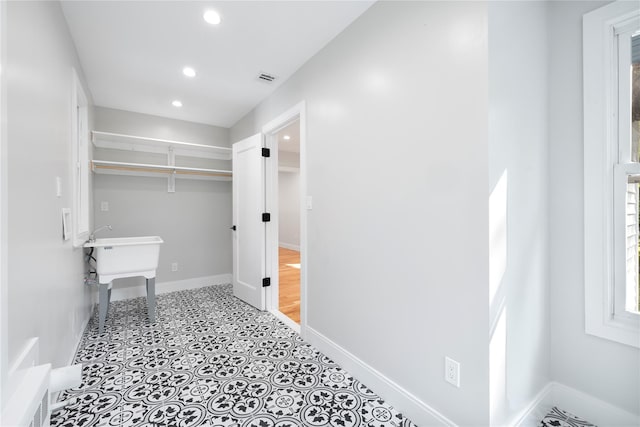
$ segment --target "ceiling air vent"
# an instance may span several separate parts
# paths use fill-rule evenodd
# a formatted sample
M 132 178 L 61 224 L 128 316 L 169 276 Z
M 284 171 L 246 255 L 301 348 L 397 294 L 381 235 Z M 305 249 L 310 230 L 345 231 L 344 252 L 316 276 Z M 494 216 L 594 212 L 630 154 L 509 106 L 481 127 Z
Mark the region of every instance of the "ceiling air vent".
M 257 77 L 258 80 L 261 81 L 268 83 L 272 83 L 277 77 L 271 74 L 261 72 Z

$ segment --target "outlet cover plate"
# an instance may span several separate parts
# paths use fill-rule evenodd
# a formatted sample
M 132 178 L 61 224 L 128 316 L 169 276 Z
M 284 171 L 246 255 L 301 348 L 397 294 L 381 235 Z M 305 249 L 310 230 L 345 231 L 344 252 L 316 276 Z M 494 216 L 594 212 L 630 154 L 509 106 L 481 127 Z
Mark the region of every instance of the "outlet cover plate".
M 460 388 L 460 363 L 448 357 L 445 357 L 445 380 L 456 387 Z

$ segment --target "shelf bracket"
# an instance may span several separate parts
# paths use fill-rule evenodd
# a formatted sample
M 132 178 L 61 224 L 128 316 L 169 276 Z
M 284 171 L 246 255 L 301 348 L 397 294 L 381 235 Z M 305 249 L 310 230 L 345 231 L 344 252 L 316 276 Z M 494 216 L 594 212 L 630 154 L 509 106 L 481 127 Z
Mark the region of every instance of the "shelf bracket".
M 173 171 L 168 177 L 168 192 L 170 193 L 174 193 L 175 191 L 175 178 L 176 172 L 174 169 Z M 175 155 L 173 147 L 170 146 L 168 149 L 168 166 L 175 166 Z

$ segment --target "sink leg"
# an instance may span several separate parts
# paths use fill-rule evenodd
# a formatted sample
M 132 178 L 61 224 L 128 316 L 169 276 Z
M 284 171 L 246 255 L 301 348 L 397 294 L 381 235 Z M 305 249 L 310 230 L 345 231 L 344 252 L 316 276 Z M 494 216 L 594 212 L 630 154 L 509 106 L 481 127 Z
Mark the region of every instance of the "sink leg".
M 148 308 L 148 314 L 150 322 L 153 323 L 155 322 L 155 276 L 154 278 L 146 279 L 147 304 Z
M 102 334 L 103 332 L 109 304 L 111 290 L 109 284 L 110 283 L 100 283 L 99 286 L 99 333 Z

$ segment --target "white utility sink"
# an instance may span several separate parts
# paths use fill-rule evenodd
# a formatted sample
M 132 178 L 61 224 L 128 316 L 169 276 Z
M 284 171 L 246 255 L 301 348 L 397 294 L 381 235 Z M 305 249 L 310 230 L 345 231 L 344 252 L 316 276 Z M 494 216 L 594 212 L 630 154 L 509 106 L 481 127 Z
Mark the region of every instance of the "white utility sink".
M 147 303 L 149 320 L 155 323 L 155 282 L 156 270 L 158 265 L 160 245 L 164 241 L 158 236 L 143 236 L 141 237 L 111 238 L 101 238 L 84 244 L 84 248 L 91 248 L 91 253 L 87 259 L 95 258 L 95 264 L 99 285 L 99 333 L 103 332 L 107 315 L 111 292 L 112 282 L 115 279 L 130 277 L 142 276 L 146 278 Z
M 96 267 L 99 283 L 109 283 L 115 279 L 128 277 L 143 276 L 148 279 L 155 277 L 158 264 L 160 245 L 164 241 L 158 236 L 144 236 L 140 237 L 101 238 L 85 243 L 84 248 L 94 248 L 94 253 L 96 260 Z

